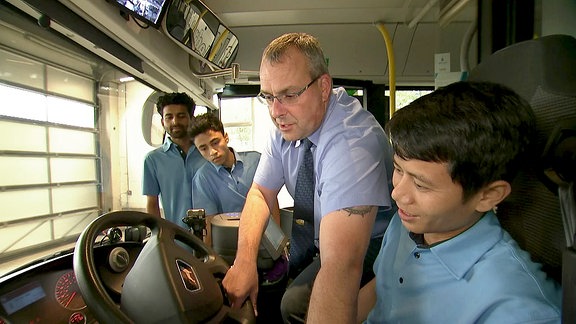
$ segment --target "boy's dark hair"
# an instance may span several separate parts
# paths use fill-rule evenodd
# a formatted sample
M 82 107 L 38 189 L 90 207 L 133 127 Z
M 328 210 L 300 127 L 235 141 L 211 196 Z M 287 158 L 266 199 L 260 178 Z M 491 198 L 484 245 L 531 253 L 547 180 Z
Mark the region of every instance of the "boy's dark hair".
M 210 130 L 222 133 L 224 136 L 224 127 L 222 123 L 218 117 L 214 114 L 210 113 L 205 113 L 195 117 L 195 120 L 190 130 L 190 136 L 193 138 L 200 134 L 204 133 Z
M 188 112 L 191 118 L 193 116 L 196 105 L 193 99 L 185 93 L 179 93 L 175 92 L 173 93 L 168 93 L 163 95 L 158 98 L 156 105 L 158 113 L 163 117 L 163 108 L 168 105 L 175 104 L 182 105 L 186 106 Z
M 452 180 L 463 187 L 463 200 L 465 201 L 487 184 L 499 180 L 512 181 L 520 165 L 527 162 L 535 139 L 535 117 L 529 104 L 513 91 L 501 85 L 484 82 L 457 82 L 436 90 L 432 93 L 417 99 L 410 104 L 396 112 L 386 126 L 386 131 L 389 136 L 395 154 L 403 159 L 415 159 L 430 162 L 447 163 Z

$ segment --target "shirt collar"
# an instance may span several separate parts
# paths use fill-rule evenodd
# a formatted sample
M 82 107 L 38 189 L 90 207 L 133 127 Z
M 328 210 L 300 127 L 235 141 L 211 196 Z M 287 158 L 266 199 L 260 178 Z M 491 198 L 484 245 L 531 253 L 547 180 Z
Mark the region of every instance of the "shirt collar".
M 170 147 L 173 143 L 170 137 L 168 136 L 166 136 L 162 146 L 163 151 L 166 152 L 170 149 Z
M 474 264 L 503 237 L 503 231 L 495 214 L 491 211 L 485 214 L 475 225 L 453 238 L 429 247 L 430 250 L 453 276 L 460 279 L 471 269 Z M 424 248 L 420 244 L 419 248 Z
M 235 162 L 233 165 L 231 169 L 231 172 L 234 171 L 234 170 L 239 163 L 243 165 L 243 161 L 241 156 L 231 147 L 229 147 L 230 151 L 234 154 L 235 158 Z M 216 169 L 218 172 L 221 168 L 225 168 L 224 167 L 223 165 L 219 165 L 212 163 L 211 163 Z
M 319 139 L 320 135 L 320 131 L 321 127 L 314 132 L 314 133 L 307 137 L 314 146 L 317 146 Z M 303 139 L 299 139 L 294 142 L 294 146 L 297 147 L 298 147 L 303 144 Z
M 345 91 L 342 87 L 332 91 L 330 97 L 328 106 L 326 108 L 326 112 L 322 121 L 320 125 L 317 130 L 315 130 L 312 134 L 307 137 L 312 143 L 314 146 L 318 146 L 319 141 L 321 132 L 327 120 L 334 110 L 336 106 L 339 97 L 341 97 Z M 294 147 L 299 147 L 301 144 L 301 139 L 294 142 Z
M 162 149 L 165 153 L 166 152 L 170 149 L 171 145 L 177 145 L 172 141 L 170 136 L 166 136 L 164 141 L 162 145 Z M 195 145 L 193 143 L 188 152 L 188 154 L 189 154 L 196 149 Z

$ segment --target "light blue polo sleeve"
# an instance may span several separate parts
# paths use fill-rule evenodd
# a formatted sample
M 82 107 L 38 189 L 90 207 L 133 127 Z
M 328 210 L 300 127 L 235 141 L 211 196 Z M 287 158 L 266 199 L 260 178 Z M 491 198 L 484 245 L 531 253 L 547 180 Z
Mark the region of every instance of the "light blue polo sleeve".
M 218 184 L 211 180 L 206 175 L 209 169 L 214 167 L 209 163 L 207 163 L 197 171 L 192 181 L 192 194 L 193 208 L 203 208 L 206 215 L 214 215 L 219 213 L 217 201 L 219 201 L 217 189 L 213 187 Z

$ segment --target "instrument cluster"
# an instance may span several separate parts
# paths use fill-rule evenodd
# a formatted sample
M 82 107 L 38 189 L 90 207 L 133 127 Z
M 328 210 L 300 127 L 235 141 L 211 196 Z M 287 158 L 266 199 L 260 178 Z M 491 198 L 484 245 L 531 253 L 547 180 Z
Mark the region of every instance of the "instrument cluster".
M 73 268 L 73 252 L 46 261 L 35 264 L 0 278 L 0 324 L 21 323 L 98 323 L 86 303 L 79 289 L 77 280 Z M 110 296 L 115 300 L 119 302 L 124 279 L 141 249 L 142 245 L 123 243 L 119 245 L 102 246 L 95 249 L 94 254 L 100 277 Z
M 75 275 L 72 269 L 66 269 L 57 271 L 41 272 L 35 275 L 18 280 L 2 287 L 0 291 L 0 323 L 96 323 L 79 290 Z

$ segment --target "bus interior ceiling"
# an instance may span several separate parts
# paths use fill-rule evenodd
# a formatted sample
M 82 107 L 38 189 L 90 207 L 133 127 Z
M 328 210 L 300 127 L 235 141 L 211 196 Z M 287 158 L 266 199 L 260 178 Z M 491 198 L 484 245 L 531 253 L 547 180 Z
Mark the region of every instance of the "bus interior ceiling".
M 211 97 L 226 84 L 257 84 L 260 55 L 266 44 L 272 39 L 285 32 L 308 32 L 318 37 L 324 49 L 331 73 L 336 78 L 368 81 L 377 84 L 407 86 L 434 86 L 438 72 L 464 73 L 473 68 L 486 51 L 492 52 L 490 46 L 484 46 L 478 31 L 484 32 L 481 37 L 492 38 L 485 30 L 493 21 L 477 21 L 478 12 L 487 5 L 490 10 L 501 10 L 489 0 L 366 0 L 270 1 L 263 0 L 245 1 L 205 0 L 201 1 L 238 39 L 238 50 L 232 61 L 239 65 L 240 74 L 232 78 L 230 73 L 224 73 L 216 77 L 205 77 L 215 69 L 208 68 L 169 37 L 162 26 L 149 26 L 139 20 L 121 13 L 111 0 L 3 0 L 22 10 L 35 19 L 50 18 L 49 27 L 135 77 L 161 91 L 185 91 L 191 93 L 197 101 L 211 108 L 216 108 Z M 526 29 L 528 39 L 540 32 L 534 21 L 543 18 L 535 7 L 557 7 L 549 16 L 561 14 L 565 5 L 575 6 L 568 0 L 557 0 L 550 2 L 532 0 L 515 5 L 529 7 L 530 14 L 521 13 L 513 18 L 524 24 L 523 18 L 530 20 Z M 503 31 L 501 37 L 509 37 L 508 31 Z M 393 76 L 389 75 L 393 64 Z M 521 28 L 517 25 L 510 30 Z
M 239 64 L 240 74 L 235 80 L 228 76 L 222 78 L 199 78 L 197 61 L 168 38 L 162 28 L 142 28 L 142 23 L 121 15 L 119 8 L 104 0 L 6 0 L 22 10 L 38 20 L 43 14 L 51 18 L 50 28 L 62 34 L 123 70 L 162 91 L 185 91 L 196 95 L 195 99 L 214 109 L 211 96 L 226 83 L 256 84 L 261 52 L 269 41 L 284 32 L 308 32 L 318 37 L 325 51 L 331 72 L 335 78 L 369 81 L 379 84 L 389 84 L 389 61 L 383 28 L 393 43 L 394 80 L 398 85 L 415 86 L 433 86 L 435 75 L 434 53 L 451 53 L 448 70 L 460 71 L 477 62 L 476 44 L 470 31 L 475 28 L 476 1 L 430 0 L 416 0 L 308 1 L 301 0 L 286 2 L 260 0 L 236 2 L 217 0 L 204 0 L 204 4 L 238 37 L 239 47 L 234 62 Z M 90 26 L 96 27 L 107 39 L 90 36 Z M 79 19 L 69 19 L 73 13 Z M 81 19 L 88 23 L 80 26 Z
M 270 40 L 285 32 L 306 32 L 315 35 L 321 43 L 328 61 L 331 74 L 337 78 L 372 81 L 376 84 L 389 84 L 389 60 L 383 27 L 393 45 L 394 77 L 398 85 L 413 86 L 434 86 L 434 53 L 451 53 L 450 71 L 461 71 L 460 53 L 462 48 L 464 60 L 476 64 L 476 46 L 469 33 L 475 27 L 476 1 L 397 0 L 325 1 L 310 1 L 300 0 L 287 2 L 259 0 L 247 2 L 232 2 L 220 0 L 205 0 L 205 4 L 213 10 L 238 36 L 241 48 L 236 59 L 242 69 L 258 70 L 261 52 Z

